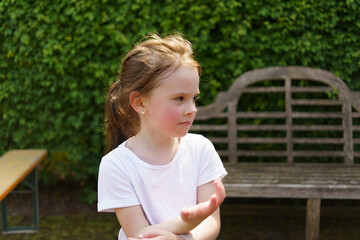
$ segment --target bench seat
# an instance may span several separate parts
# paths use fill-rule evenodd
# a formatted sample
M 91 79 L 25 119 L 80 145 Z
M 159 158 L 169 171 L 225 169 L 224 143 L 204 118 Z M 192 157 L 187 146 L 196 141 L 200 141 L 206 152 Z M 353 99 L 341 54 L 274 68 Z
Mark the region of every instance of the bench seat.
M 301 198 L 342 199 L 360 199 L 360 166 L 348 166 L 341 164 L 295 164 L 291 165 L 284 163 L 238 163 L 240 164 L 225 166 L 229 174 L 224 180 L 225 185 L 228 197 L 274 198 Z
M 19 233 L 32 233 L 37 231 L 38 227 L 38 195 L 37 172 L 37 167 L 47 154 L 47 150 L 37 149 L 26 149 L 24 150 L 13 150 L 9 151 L 0 157 L 0 198 L 2 217 L 1 216 L 2 230 L 2 234 Z M 21 183 L 29 190 L 25 191 L 32 194 L 33 204 L 33 226 L 11 227 L 8 226 L 7 211 L 7 196 L 10 192 L 17 193 L 16 187 Z M 23 190 L 18 192 L 24 192 Z

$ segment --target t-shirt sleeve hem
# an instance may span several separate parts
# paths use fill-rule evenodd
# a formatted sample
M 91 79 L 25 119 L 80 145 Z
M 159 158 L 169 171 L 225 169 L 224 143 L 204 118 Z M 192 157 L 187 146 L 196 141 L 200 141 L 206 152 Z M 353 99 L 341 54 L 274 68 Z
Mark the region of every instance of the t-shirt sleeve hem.
M 127 199 L 115 199 L 115 200 L 99 202 L 97 205 L 97 208 L 98 212 L 114 212 L 116 208 L 127 207 L 131 206 L 140 205 L 140 204 L 137 198 L 131 198 Z
M 227 174 L 227 171 L 223 168 L 221 169 L 219 169 L 211 174 L 210 174 L 207 176 L 199 180 L 198 183 L 197 187 L 201 186 L 202 185 L 210 182 L 216 179 L 217 178 L 223 179 Z

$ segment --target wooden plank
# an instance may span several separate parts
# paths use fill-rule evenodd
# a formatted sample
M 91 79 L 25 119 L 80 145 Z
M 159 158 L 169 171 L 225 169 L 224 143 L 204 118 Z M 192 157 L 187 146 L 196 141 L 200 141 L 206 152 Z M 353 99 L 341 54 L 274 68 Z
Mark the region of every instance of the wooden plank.
M 36 150 L 33 149 L 29 150 L 12 150 L 0 157 L 0 201 L 4 199 L 27 175 L 44 159 L 47 154 L 47 150 Z
M 317 106 L 315 105 L 324 106 L 341 106 L 342 102 L 338 101 L 338 100 L 320 99 L 315 100 L 313 99 L 292 99 L 291 104 L 294 105 L 298 105 L 303 106 L 301 105 L 310 106 Z
M 250 204 L 239 204 L 226 202 L 221 205 L 221 214 L 223 217 L 234 216 L 241 217 L 239 216 L 246 217 L 300 217 L 305 219 L 306 209 L 303 205 L 298 206 L 290 205 L 280 205 L 272 204 L 268 205 Z M 346 206 L 321 206 L 321 216 L 327 218 L 338 218 L 339 220 L 344 219 L 351 219 L 358 220 L 360 213 L 360 207 Z
M 276 175 L 270 172 L 266 172 L 260 173 L 255 172 L 241 171 L 244 176 L 240 176 L 239 173 L 232 172 L 231 176 L 232 180 L 238 180 L 244 183 L 255 183 L 278 184 L 295 184 L 318 185 L 336 185 L 340 184 L 343 185 L 352 186 L 360 184 L 359 174 L 352 172 L 350 172 L 339 174 L 336 172 L 309 172 L 303 171 L 301 175 L 295 172 L 287 172 L 280 172 Z M 281 173 L 283 175 L 278 175 Z
M 285 92 L 285 88 L 283 87 L 248 87 L 243 90 L 243 93 L 280 93 Z
M 303 164 L 271 163 L 238 163 L 240 164 L 226 166 L 229 175 L 223 180 L 227 191 L 227 196 L 232 197 L 268 197 L 301 198 L 314 198 L 351 199 L 360 199 L 360 166 L 356 165 L 351 166 L 347 166 L 343 164 Z
M 358 125 L 353 125 L 352 128 L 353 131 L 360 131 L 360 126 Z
M 293 143 L 300 144 L 344 144 L 344 139 L 342 138 L 294 138 L 293 141 Z
M 354 160 L 353 151 L 354 151 L 353 146 L 353 142 L 352 123 L 352 118 L 351 113 L 352 115 L 352 109 L 351 104 L 344 104 L 342 110 L 342 111 L 344 115 L 343 120 L 344 134 L 344 139 L 345 141 L 344 146 L 345 160 L 345 164 L 351 165 L 354 164 Z
M 338 186 L 349 187 L 354 187 L 355 182 L 359 185 L 359 181 L 351 179 L 352 176 L 337 176 L 330 179 L 332 177 L 331 175 L 319 176 L 300 176 L 296 178 L 292 176 L 286 176 L 280 177 L 269 175 L 270 176 L 258 175 L 250 175 L 246 174 L 247 178 L 246 179 L 238 178 L 234 178 L 233 180 L 237 179 L 243 184 L 250 184 L 254 185 L 258 184 L 279 185 L 292 185 L 296 186 L 301 184 L 302 185 L 325 188 L 329 188 Z
M 243 125 L 238 125 L 237 128 L 238 131 L 270 131 L 268 130 L 275 131 L 285 131 L 286 129 L 286 125 L 282 124 L 278 124 L 274 125 L 266 124 L 257 125 L 253 124 L 254 125 L 248 124 L 241 124 Z
M 320 219 L 320 209 L 321 199 L 308 199 L 307 202 L 307 208 L 306 227 L 306 240 L 318 240 L 319 235 Z
M 285 150 L 283 151 L 277 151 L 273 150 L 269 151 L 258 151 L 242 150 L 244 151 L 240 150 L 236 152 L 237 157 L 238 156 L 255 157 L 261 156 L 266 157 L 275 156 L 279 157 L 281 156 L 285 157 L 287 156 L 287 152 Z
M 272 156 L 276 157 L 285 156 L 289 156 L 286 154 L 288 154 L 286 150 L 282 151 L 274 150 L 265 151 L 259 150 L 240 150 L 236 152 L 237 156 L 256 157 L 260 156 L 263 157 L 270 157 Z M 344 157 L 345 155 L 346 154 L 342 151 L 293 151 L 293 156 L 296 157 Z
M 340 167 L 336 169 L 321 166 L 327 164 L 321 164 L 314 167 L 297 167 L 293 166 L 285 167 L 274 167 L 264 166 L 263 169 L 253 168 L 249 167 L 245 167 L 234 169 L 227 167 L 230 176 L 232 180 L 237 179 L 243 181 L 252 180 L 259 181 L 263 181 L 266 179 L 276 179 L 277 183 L 286 183 L 287 180 L 295 180 L 295 183 L 299 183 L 301 181 L 308 183 L 312 181 L 318 180 L 325 181 L 329 183 L 336 184 L 333 180 L 347 182 L 348 185 L 360 184 L 360 168 L 344 168 Z M 329 179 L 330 175 L 333 178 Z
M 237 147 L 236 143 L 237 137 L 237 133 L 236 129 L 237 123 L 236 114 L 237 102 L 231 102 L 229 103 L 228 104 L 228 142 L 229 158 L 229 162 L 234 163 L 237 161 L 236 150 L 237 152 Z
M 272 118 L 286 118 L 286 113 L 282 112 L 238 112 L 236 115 L 237 118 Z
M 295 151 L 293 152 L 294 156 L 299 157 L 344 157 L 345 155 L 346 154 L 342 151 L 328 151 L 325 150 L 321 151 Z
M 272 143 L 281 143 L 285 144 L 287 143 L 287 139 L 285 138 L 259 138 L 243 137 L 244 138 L 239 138 L 237 139 L 237 143 L 244 144 L 255 144 Z
M 286 124 L 287 128 L 286 132 L 287 144 L 287 161 L 288 163 L 292 163 L 293 161 L 293 136 L 292 127 L 293 123 L 292 118 L 292 109 L 291 102 L 292 98 L 291 93 L 291 79 L 287 77 L 285 80 L 286 94 L 285 93 L 286 107 Z
M 300 131 L 343 131 L 343 126 L 339 125 L 293 125 L 293 130 Z
M 298 184 L 277 184 L 243 183 L 235 182 L 230 184 L 224 180 L 224 185 L 226 189 L 227 197 L 239 197 L 262 198 L 297 198 L 302 199 L 311 198 L 334 199 L 356 199 L 360 200 L 360 188 L 347 188 L 347 186 L 341 185 L 336 185 L 331 187 L 327 186 L 322 187 L 310 185 Z
M 322 170 L 327 171 L 331 170 L 336 171 L 347 171 L 345 170 L 354 171 L 359 171 L 360 169 L 360 165 L 348 166 L 341 163 L 325 163 L 321 164 L 317 163 L 295 163 L 291 164 L 274 162 L 266 162 L 268 163 L 260 162 L 251 162 L 247 163 L 238 163 L 234 165 L 230 165 L 231 169 L 235 169 L 237 171 L 245 168 L 246 169 L 258 169 L 262 170 L 262 168 L 266 167 L 266 169 L 270 169 L 274 168 L 286 171 L 293 169 L 296 171 L 297 168 L 306 169 L 310 170 L 311 171 L 318 171 L 314 168 L 321 166 L 320 172 Z
M 343 114 L 339 112 L 340 113 L 336 112 L 293 112 L 292 114 L 292 118 L 325 118 L 323 119 L 330 118 L 337 118 L 341 119 L 343 116 Z
M 243 125 L 238 125 L 237 130 L 246 131 L 258 131 L 262 130 L 285 131 L 287 127 L 286 126 L 285 124 L 272 124 L 274 125 L 266 124 L 262 124 L 258 125 L 252 124 L 241 124 Z M 343 131 L 343 126 L 339 125 L 293 125 L 291 130 L 302 131 Z M 360 131 L 360 127 L 359 125 L 359 129 Z
M 360 118 L 360 112 L 353 112 L 352 115 L 353 118 Z
M 227 125 L 223 125 L 207 124 L 195 124 L 191 126 L 191 131 L 226 131 L 228 127 Z
M 330 87 L 292 87 L 291 92 L 294 93 L 322 93 L 331 92 L 334 90 Z

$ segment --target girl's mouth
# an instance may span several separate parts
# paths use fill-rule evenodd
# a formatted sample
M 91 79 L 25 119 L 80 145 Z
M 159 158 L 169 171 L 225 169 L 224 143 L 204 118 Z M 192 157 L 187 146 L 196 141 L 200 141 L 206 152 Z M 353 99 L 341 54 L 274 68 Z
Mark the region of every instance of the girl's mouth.
M 185 122 L 181 122 L 180 125 L 187 126 L 188 127 L 192 125 L 192 121 L 187 121 Z

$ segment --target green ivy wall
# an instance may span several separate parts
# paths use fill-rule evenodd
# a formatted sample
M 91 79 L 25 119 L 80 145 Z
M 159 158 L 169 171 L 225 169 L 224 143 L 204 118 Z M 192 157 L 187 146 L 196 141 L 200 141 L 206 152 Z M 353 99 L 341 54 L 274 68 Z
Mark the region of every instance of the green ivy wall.
M 82 1 L 68 0 L 2 0 L 0 4 L 0 154 L 15 148 L 47 148 L 51 154 L 43 163 L 40 172 L 40 179 L 47 184 L 61 180 L 70 180 L 89 187 L 85 190 L 88 202 L 95 198 L 94 190 L 99 162 L 104 152 L 103 107 L 107 86 L 115 80 L 121 59 L 134 43 L 150 32 L 169 33 L 176 31 L 184 33 L 193 44 L 197 59 L 203 68 L 200 105 L 207 104 L 214 100 L 218 91 L 227 89 L 237 76 L 249 70 L 270 66 L 301 65 L 329 70 L 345 80 L 351 89 L 360 90 L 360 0 L 292 0 L 288 1 L 272 0 L 234 1 L 207 0 L 199 1 L 182 0 L 172 1 L 128 0 L 111 1 L 103 0 Z

